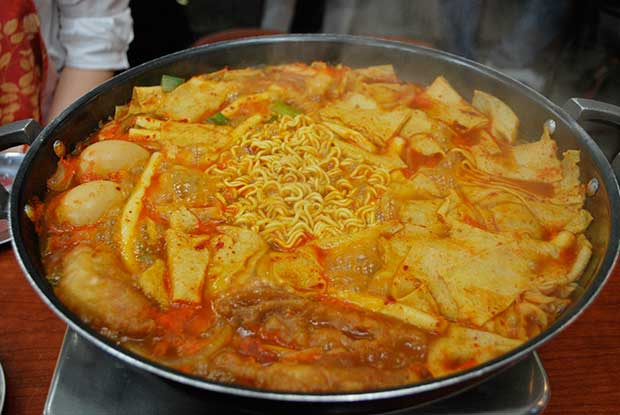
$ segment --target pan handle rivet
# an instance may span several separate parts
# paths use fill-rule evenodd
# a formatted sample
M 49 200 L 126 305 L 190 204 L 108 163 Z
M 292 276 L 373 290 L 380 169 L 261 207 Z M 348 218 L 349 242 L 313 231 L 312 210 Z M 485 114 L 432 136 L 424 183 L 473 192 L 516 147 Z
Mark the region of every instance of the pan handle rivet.
M 551 119 L 547 119 L 544 124 L 545 126 L 548 130 L 550 135 L 554 134 L 554 133 L 556 129 L 556 124 L 555 120 Z
M 599 182 L 597 178 L 591 178 L 593 179 L 589 180 L 586 186 L 586 192 L 587 196 L 591 197 L 595 195 L 597 192 L 599 188 Z

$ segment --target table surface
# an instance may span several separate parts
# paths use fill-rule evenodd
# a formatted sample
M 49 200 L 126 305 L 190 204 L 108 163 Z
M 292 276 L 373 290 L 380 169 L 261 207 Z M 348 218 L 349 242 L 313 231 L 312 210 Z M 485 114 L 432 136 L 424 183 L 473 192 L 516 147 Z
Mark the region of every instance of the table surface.
M 620 267 L 616 266 L 608 283 L 597 299 L 577 321 L 538 351 L 550 378 L 551 390 L 551 401 L 544 414 L 585 415 L 617 413 L 620 400 L 620 388 L 618 380 L 618 368 L 620 364 Z M 66 326 L 52 311 L 47 308 L 32 289 L 23 275 L 9 246 L 0 247 L 0 276 L 2 284 L 0 291 L 0 357 L 7 380 L 7 395 L 3 414 L 41 414 Z

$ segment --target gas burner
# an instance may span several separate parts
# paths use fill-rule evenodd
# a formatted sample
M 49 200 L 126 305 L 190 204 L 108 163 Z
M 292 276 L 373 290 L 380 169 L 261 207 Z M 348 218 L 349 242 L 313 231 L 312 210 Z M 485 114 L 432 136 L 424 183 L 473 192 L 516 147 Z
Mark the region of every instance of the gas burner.
M 102 351 L 69 329 L 64 339 L 44 410 L 45 415 L 117 414 L 121 413 L 136 414 L 223 413 L 232 414 L 230 407 L 224 408 L 206 395 L 194 388 L 186 387 L 133 367 Z M 481 384 L 462 393 L 422 407 L 410 408 L 389 412 L 392 415 L 443 414 L 484 414 L 505 415 L 526 414 L 531 415 L 541 413 L 547 404 L 550 394 L 548 379 L 537 353 L 533 353 L 522 361 Z M 256 413 L 244 411 L 239 413 Z

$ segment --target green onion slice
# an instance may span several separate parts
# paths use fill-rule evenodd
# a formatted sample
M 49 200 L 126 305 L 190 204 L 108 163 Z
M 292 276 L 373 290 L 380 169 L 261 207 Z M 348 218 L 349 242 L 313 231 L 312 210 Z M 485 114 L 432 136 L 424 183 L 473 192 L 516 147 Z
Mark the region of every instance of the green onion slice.
M 207 122 L 218 125 L 226 125 L 230 123 L 230 119 L 228 118 L 220 112 L 218 112 L 207 119 Z
M 301 114 L 301 112 L 294 108 L 281 101 L 276 101 L 272 106 L 272 111 L 280 115 L 287 115 L 293 117 L 297 116 L 297 115 Z
M 169 75 L 164 74 L 161 78 L 161 86 L 163 91 L 165 92 L 169 92 L 173 90 L 186 81 L 185 80 L 185 79 Z

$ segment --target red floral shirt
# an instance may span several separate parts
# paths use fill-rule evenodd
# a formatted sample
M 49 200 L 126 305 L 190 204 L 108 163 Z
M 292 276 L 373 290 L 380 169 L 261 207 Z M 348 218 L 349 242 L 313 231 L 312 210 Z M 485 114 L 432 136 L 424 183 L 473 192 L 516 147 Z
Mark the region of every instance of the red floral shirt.
M 45 46 L 39 30 L 39 19 L 32 0 L 12 0 L 0 6 L 0 125 L 22 119 L 31 118 L 41 121 L 41 105 L 48 62 Z

